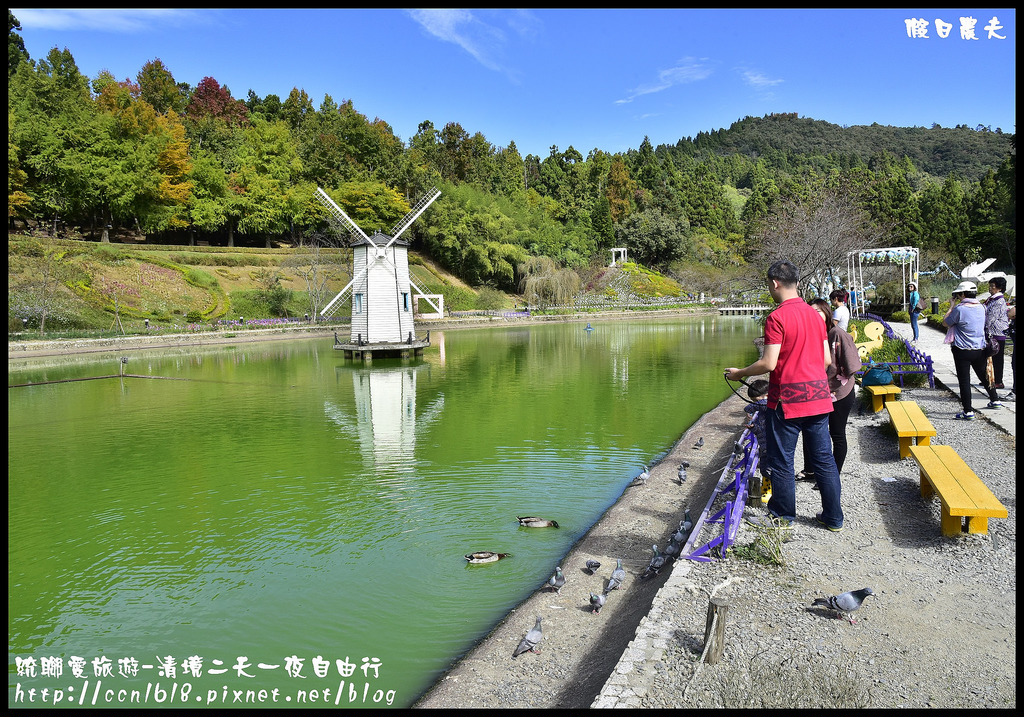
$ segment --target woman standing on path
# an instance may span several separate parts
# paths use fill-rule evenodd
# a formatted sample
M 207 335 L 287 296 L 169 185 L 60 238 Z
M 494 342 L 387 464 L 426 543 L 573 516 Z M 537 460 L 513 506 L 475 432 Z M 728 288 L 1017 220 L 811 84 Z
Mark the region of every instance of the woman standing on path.
M 989 384 L 987 377 L 987 358 L 985 354 L 985 308 L 976 298 L 977 292 L 976 285 L 969 281 L 963 281 L 954 290 L 950 309 L 944 317 L 943 322 L 949 329 L 946 340 L 951 346 L 963 411 L 954 415 L 956 420 L 974 420 L 970 380 L 970 372 L 972 368 L 990 397 L 987 408 L 998 408 L 1002 407 L 993 385 Z
M 1004 389 L 1003 378 L 1005 342 L 1009 323 L 1007 304 L 1004 293 L 1007 283 L 1005 277 L 995 277 L 989 281 L 990 296 L 985 303 L 985 329 L 986 341 L 990 338 L 997 342 L 998 350 L 992 357 L 994 380 L 994 389 Z
M 849 416 L 856 399 L 854 375 L 863 367 L 857 349 L 851 335 L 832 323 L 832 312 L 828 303 L 822 299 L 814 299 L 808 303 L 820 314 L 827 328 L 827 334 L 832 364 L 827 368 L 826 373 L 833 403 L 833 411 L 829 414 L 828 429 L 832 444 L 832 449 L 837 471 L 841 475 L 848 449 L 846 430 Z M 802 474 L 801 480 L 815 480 L 814 472 L 806 467 Z M 805 466 L 811 465 L 806 452 L 805 442 Z
M 910 317 L 910 321 L 913 333 L 913 337 L 912 342 L 916 344 L 919 339 L 919 326 L 918 321 L 921 310 L 919 306 L 920 300 L 920 295 L 917 289 L 917 284 L 911 281 L 908 285 L 910 290 L 909 299 Z

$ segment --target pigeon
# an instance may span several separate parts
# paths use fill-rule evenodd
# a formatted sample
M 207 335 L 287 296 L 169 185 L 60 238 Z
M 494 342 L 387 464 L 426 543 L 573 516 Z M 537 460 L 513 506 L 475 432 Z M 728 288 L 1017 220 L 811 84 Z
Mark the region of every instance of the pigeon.
M 550 588 L 556 593 L 560 593 L 560 590 L 564 585 L 566 581 L 561 569 L 560 566 L 556 567 L 555 572 L 550 579 L 546 582 L 546 586 Z
M 590 593 L 590 604 L 593 613 L 597 614 L 605 604 L 606 598 L 604 594 Z
M 618 589 L 625 579 L 626 575 L 625 571 L 622 566 L 622 561 L 618 558 L 616 567 L 612 572 L 607 586 L 605 590 L 605 594 L 609 593 L 611 590 Z
M 597 569 L 600 569 L 601 563 L 595 560 L 587 560 L 585 566 L 588 572 L 592 575 L 596 573 Z
M 522 527 L 538 528 L 549 527 L 560 528 L 556 520 L 548 520 L 537 517 L 530 516 L 526 517 L 516 517 Z
M 641 580 L 658 575 L 660 571 L 668 562 L 668 557 L 660 551 L 657 545 L 653 545 L 654 556 L 652 558 L 647 568 L 641 576 Z
M 677 480 L 680 485 L 686 481 L 687 477 L 687 468 L 690 464 L 688 462 L 684 462 L 680 464 L 677 473 Z
M 511 553 L 500 553 L 489 551 L 477 551 L 477 552 L 466 554 L 465 557 L 468 562 L 472 564 L 478 564 L 494 562 L 506 557 L 511 557 Z
M 513 653 L 512 657 L 514 658 L 526 652 L 531 652 L 538 653 L 541 651 L 537 647 L 543 637 L 541 627 L 541 617 L 537 616 L 535 625 L 527 632 L 518 645 Z
M 680 521 L 678 530 L 673 533 L 671 537 L 673 541 L 684 545 L 693 528 L 693 521 L 688 507 L 684 514 L 684 519 Z
M 664 554 L 670 558 L 674 559 L 681 553 L 682 544 L 673 540 L 669 542 L 665 549 Z
M 812 605 L 822 605 L 838 612 L 845 616 L 853 625 L 856 621 L 851 614 L 859 608 L 860 608 L 865 598 L 874 595 L 873 591 L 870 587 L 862 589 L 846 592 L 827 598 L 816 598 Z
M 702 447 L 704 445 L 704 441 L 703 437 L 700 437 L 693 447 L 694 449 L 698 449 Z
M 635 484 L 646 485 L 650 475 L 647 465 L 643 465 L 643 470 L 634 480 Z

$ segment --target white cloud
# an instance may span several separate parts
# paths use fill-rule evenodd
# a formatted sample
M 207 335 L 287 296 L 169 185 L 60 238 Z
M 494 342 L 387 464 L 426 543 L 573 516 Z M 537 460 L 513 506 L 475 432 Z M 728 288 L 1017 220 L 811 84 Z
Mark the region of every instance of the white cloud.
M 541 24 L 537 17 L 527 10 L 483 10 L 475 12 L 464 9 L 415 9 L 406 11 L 407 15 L 436 38 L 459 46 L 487 69 L 506 74 L 513 82 L 518 82 L 518 72 L 511 68 L 505 59 L 511 41 L 517 38 L 528 41 L 534 39 L 541 29 Z
M 705 58 L 685 58 L 675 66 L 659 71 L 656 82 L 640 86 L 630 91 L 627 97 L 616 101 L 616 104 L 623 104 L 631 102 L 638 97 L 663 91 L 680 84 L 687 84 L 707 79 L 714 71 Z
M 48 9 L 42 8 L 22 9 L 12 8 L 11 11 L 25 30 L 94 31 L 124 33 L 132 33 L 149 30 L 159 25 L 179 24 L 195 16 L 195 12 L 191 10 L 173 9 Z
M 762 73 L 749 70 L 743 70 L 742 75 L 745 82 L 749 85 L 759 88 L 773 87 L 784 82 L 782 79 L 775 79 L 769 78 Z

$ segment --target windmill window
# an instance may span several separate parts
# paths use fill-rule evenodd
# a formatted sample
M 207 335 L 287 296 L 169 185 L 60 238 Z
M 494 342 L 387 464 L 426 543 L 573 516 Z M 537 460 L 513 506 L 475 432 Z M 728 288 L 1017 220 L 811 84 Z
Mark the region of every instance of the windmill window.
M 403 305 L 403 310 L 407 312 L 410 310 L 409 293 L 403 291 L 402 295 Z
M 353 294 L 353 314 L 361 314 L 363 311 L 363 294 L 359 293 Z

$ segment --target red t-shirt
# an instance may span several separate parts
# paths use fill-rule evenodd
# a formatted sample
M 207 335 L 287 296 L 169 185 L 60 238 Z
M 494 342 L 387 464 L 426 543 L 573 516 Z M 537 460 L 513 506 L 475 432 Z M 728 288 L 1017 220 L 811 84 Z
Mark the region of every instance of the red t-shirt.
M 800 298 L 796 297 L 782 302 L 767 318 L 765 329 L 765 345 L 781 345 L 776 367 L 770 374 L 767 404 L 771 411 L 781 402 L 783 406 L 783 414 L 787 419 L 829 413 L 833 409 L 824 362 L 824 344 L 827 335 L 824 322 L 820 314 Z

